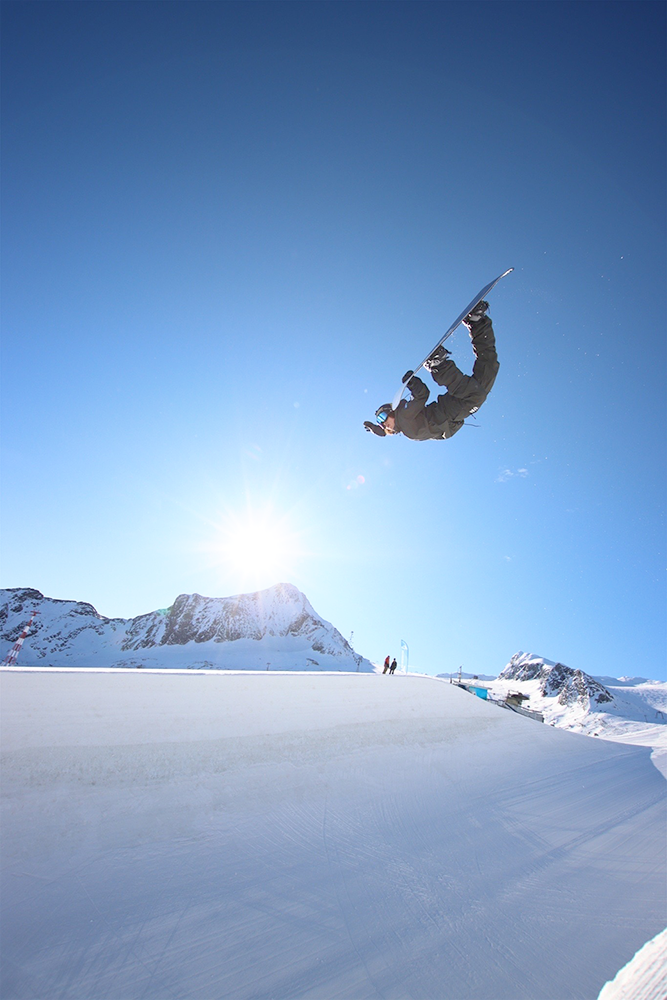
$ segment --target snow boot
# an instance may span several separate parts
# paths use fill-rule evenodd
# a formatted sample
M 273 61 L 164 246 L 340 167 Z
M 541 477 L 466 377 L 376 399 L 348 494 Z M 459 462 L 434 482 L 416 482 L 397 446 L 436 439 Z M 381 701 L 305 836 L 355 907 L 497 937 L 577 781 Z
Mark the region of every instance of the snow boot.
M 489 308 L 489 303 L 485 301 L 480 301 L 465 318 L 463 321 L 469 330 L 483 319 L 485 314 Z
M 451 353 L 444 345 L 439 345 L 424 363 L 424 368 L 431 373 L 436 369 L 440 367 L 450 359 Z

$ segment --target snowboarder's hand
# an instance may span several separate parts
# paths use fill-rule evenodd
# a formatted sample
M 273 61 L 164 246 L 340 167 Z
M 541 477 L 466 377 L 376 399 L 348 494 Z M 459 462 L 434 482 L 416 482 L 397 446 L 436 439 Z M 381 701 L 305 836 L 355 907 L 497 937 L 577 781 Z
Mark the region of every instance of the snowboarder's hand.
M 413 376 L 414 372 L 413 370 L 408 370 L 405 374 L 402 379 L 402 383 L 405 384 L 409 381 L 409 379 Z
M 375 434 L 379 436 L 385 436 L 386 434 L 384 429 L 378 425 L 370 421 L 364 421 L 364 426 L 366 430 Z

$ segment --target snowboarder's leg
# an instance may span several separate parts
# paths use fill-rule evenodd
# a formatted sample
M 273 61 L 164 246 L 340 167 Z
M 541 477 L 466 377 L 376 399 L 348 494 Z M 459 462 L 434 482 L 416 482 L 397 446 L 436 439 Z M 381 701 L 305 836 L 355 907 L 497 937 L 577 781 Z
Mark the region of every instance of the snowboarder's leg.
M 436 367 L 431 367 L 430 372 L 432 377 L 436 383 L 441 386 L 445 386 L 451 394 L 464 398 L 470 390 L 474 391 L 479 388 L 479 384 L 471 384 L 473 381 L 472 377 L 464 374 L 451 359 L 448 358 Z
M 466 417 L 477 411 L 486 398 L 486 394 L 476 381 L 476 380 L 466 376 L 469 383 L 464 396 L 455 395 L 451 391 L 437 397 L 436 401 L 428 405 L 425 411 L 430 424 L 438 425 L 447 423 L 461 426 Z
M 447 387 L 448 392 L 438 397 L 436 401 L 427 408 L 433 407 L 433 416 L 452 421 L 462 420 L 481 405 L 486 397 L 486 392 L 475 376 L 466 376 L 451 359 L 447 359 L 437 366 L 431 369 L 431 374 L 435 382 L 439 385 Z
M 479 322 L 467 324 L 469 327 L 473 351 L 476 358 L 473 368 L 473 376 L 484 391 L 486 396 L 490 391 L 498 374 L 499 366 L 492 323 L 488 316 L 484 316 Z
M 477 411 L 487 397 L 495 381 L 499 368 L 495 344 L 495 338 L 491 321 L 485 314 L 488 304 L 483 302 L 464 321 L 470 332 L 475 360 L 472 377 L 465 375 L 450 358 L 447 349 L 441 349 L 439 357 L 435 351 L 433 359 L 425 364 L 436 384 L 446 387 L 448 391 L 426 407 L 429 422 L 434 424 L 447 423 L 452 426 L 460 426 L 466 417 Z

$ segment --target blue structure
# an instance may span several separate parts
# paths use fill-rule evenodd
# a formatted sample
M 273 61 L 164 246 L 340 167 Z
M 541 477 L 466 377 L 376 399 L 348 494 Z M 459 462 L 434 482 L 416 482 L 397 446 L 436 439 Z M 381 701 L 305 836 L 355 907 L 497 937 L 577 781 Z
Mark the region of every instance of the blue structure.
M 484 700 L 488 700 L 488 691 L 486 687 L 481 685 L 471 684 L 472 683 L 457 681 L 456 685 Z

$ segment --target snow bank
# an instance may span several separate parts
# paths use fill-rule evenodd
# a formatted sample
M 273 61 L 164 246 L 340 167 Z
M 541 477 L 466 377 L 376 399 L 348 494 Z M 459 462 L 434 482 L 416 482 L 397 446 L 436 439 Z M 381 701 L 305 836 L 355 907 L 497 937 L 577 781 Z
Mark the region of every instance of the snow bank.
M 584 738 L 527 720 L 436 679 L 401 675 L 31 670 L 0 671 L 3 767 L 2 1000 L 120 1000 L 212 1000 L 268 1000 L 274 998 L 421 1000 L 590 1000 L 640 945 L 665 925 L 664 786 L 645 749 Z
M 598 1000 L 663 1000 L 667 994 L 667 929 L 643 946 L 635 955 L 632 960 L 619 971 L 613 980 L 605 985 L 599 995 Z

